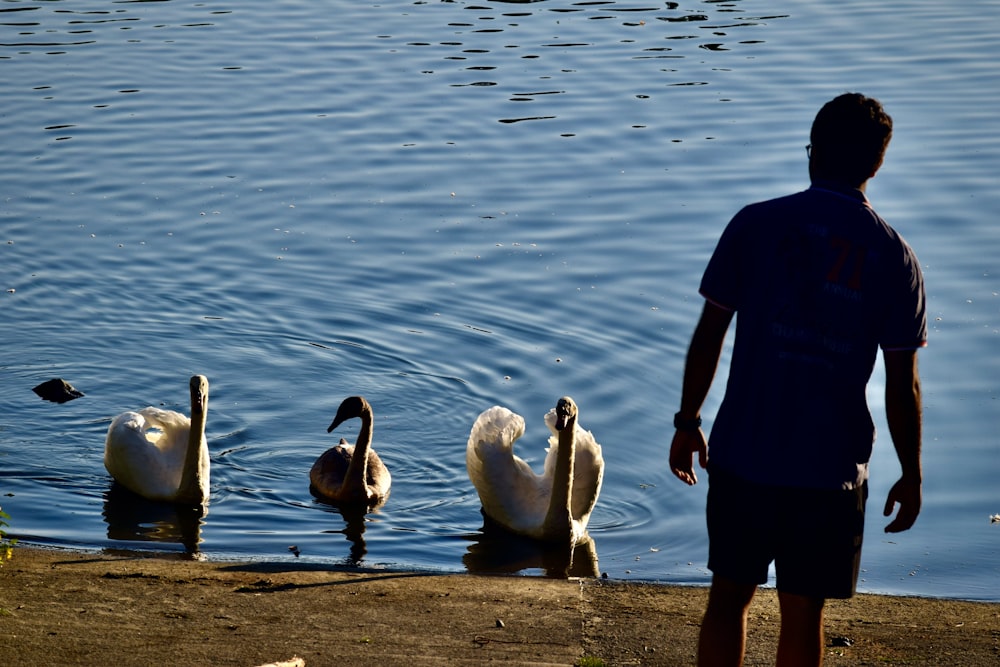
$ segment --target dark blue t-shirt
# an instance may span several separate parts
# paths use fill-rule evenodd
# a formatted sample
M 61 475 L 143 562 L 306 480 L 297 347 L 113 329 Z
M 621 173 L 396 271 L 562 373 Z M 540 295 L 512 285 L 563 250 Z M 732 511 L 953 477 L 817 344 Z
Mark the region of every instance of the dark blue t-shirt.
M 728 224 L 703 276 L 700 293 L 713 303 L 736 312 L 736 335 L 725 396 L 711 431 L 709 446 L 711 464 L 763 484 L 817 488 L 851 489 L 866 480 L 875 430 L 867 404 L 866 387 L 879 349 L 914 349 L 926 345 L 927 328 L 923 279 L 915 254 L 903 238 L 873 211 L 862 191 L 816 181 L 809 190 L 745 207 Z

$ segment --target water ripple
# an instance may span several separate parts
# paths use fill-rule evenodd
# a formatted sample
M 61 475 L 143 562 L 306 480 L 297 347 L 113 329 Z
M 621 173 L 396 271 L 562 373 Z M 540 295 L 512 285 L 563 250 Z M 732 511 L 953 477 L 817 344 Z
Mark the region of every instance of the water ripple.
M 1000 567 L 981 526 L 998 468 L 990 448 L 995 431 L 1000 240 L 984 211 L 998 210 L 995 39 L 981 5 L 799 4 L 792 13 L 767 2 L 637 3 L 548 1 L 340 5 L 334 21 L 308 3 L 121 3 L 85 10 L 66 2 L 6 4 L 0 11 L 4 147 L 0 199 L 0 304 L 6 322 L 0 380 L 0 489 L 15 532 L 27 541 L 176 551 L 193 557 L 298 559 L 352 565 L 564 573 L 568 556 L 533 547 L 505 549 L 483 532 L 479 501 L 463 468 L 466 438 L 478 412 L 499 403 L 526 415 L 523 455 L 539 466 L 546 434 L 540 418 L 559 395 L 573 394 L 609 465 L 590 529 L 593 546 L 573 562 L 614 576 L 705 583 L 704 485 L 689 490 L 670 478 L 664 461 L 687 343 L 700 306 L 697 282 L 722 226 L 741 204 L 804 186 L 808 123 L 819 104 L 843 89 L 866 89 L 884 98 L 898 124 L 885 166 L 868 191 L 877 208 L 914 244 L 928 277 L 934 336 L 921 365 L 925 376 L 926 509 L 917 528 L 898 542 L 866 544 L 866 586 L 915 594 L 984 596 L 980 579 Z M 208 430 L 214 481 L 208 513 L 194 520 L 153 505 L 132 516 L 115 496 L 101 458 L 110 417 L 147 404 L 187 409 L 186 379 L 198 372 L 213 383 Z M 325 431 L 341 398 L 360 393 L 376 408 L 376 448 L 394 473 L 394 490 L 385 506 L 367 518 L 347 515 L 310 497 L 307 470 L 336 439 Z M 66 377 L 87 396 L 61 406 L 40 401 L 30 388 L 52 377 Z M 880 422 L 871 493 L 883 498 L 897 468 Z M 891 573 L 918 559 L 937 574 L 900 584 Z M 882 410 L 878 369 L 870 396 L 879 420 Z M 337 435 L 355 439 L 358 425 L 345 424 Z M 978 466 L 950 465 L 958 452 Z M 722 387 L 704 409 L 714 415 Z M 953 569 L 956 551 L 970 564 Z

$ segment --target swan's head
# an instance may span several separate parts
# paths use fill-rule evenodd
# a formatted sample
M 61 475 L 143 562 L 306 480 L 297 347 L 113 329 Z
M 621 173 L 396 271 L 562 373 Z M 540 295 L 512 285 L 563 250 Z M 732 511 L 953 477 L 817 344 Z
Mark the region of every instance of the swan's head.
M 209 393 L 209 384 L 207 378 L 202 375 L 195 375 L 190 378 L 190 388 L 192 407 L 204 412 L 207 408 Z
M 555 430 L 561 431 L 575 423 L 578 411 L 575 401 L 571 397 L 565 396 L 558 400 L 555 410 L 556 415 Z
M 371 407 L 365 398 L 360 396 L 353 396 L 345 399 L 340 405 L 333 421 L 328 428 L 327 433 L 331 432 L 339 425 L 345 421 L 354 418 L 358 418 L 371 413 Z

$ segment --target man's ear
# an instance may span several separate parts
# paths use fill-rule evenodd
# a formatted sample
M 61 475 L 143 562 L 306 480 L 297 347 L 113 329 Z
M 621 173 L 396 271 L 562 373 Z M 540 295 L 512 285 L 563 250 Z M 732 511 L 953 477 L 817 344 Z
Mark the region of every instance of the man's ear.
M 884 160 L 884 154 L 874 166 L 868 178 L 873 178 L 882 165 Z

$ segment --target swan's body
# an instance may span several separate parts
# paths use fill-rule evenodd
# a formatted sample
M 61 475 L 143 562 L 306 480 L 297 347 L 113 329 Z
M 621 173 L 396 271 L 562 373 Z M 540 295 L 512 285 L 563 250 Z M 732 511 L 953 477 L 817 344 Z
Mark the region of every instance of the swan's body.
M 346 420 L 358 417 L 363 422 L 355 445 L 350 445 L 342 438 L 340 443 L 321 454 L 310 470 L 310 487 L 313 494 L 325 501 L 338 504 L 365 504 L 370 507 L 380 505 L 390 493 L 391 475 L 377 454 L 371 447 L 373 428 L 373 413 L 370 405 L 363 397 L 355 396 L 346 399 L 342 402 L 333 421 L 326 431 L 332 432 L 334 428 Z
M 105 467 L 118 483 L 132 491 L 151 500 L 203 505 L 209 500 L 210 463 L 205 431 L 208 406 L 208 379 L 197 374 L 190 379 L 191 419 L 177 412 L 150 407 L 134 412 L 125 412 L 114 418 L 107 433 L 104 456 Z
M 473 425 L 467 446 L 466 459 L 468 474 L 479 495 L 484 513 L 490 520 L 515 533 L 547 541 L 567 541 L 575 545 L 587 539 L 586 528 L 600 492 L 604 469 L 602 450 L 591 433 L 577 425 L 577 408 L 572 399 L 564 396 L 545 416 L 545 422 L 552 433 L 542 475 L 536 474 L 526 462 L 513 453 L 514 442 L 524 434 L 525 419 L 505 408 L 496 406 L 483 412 Z

